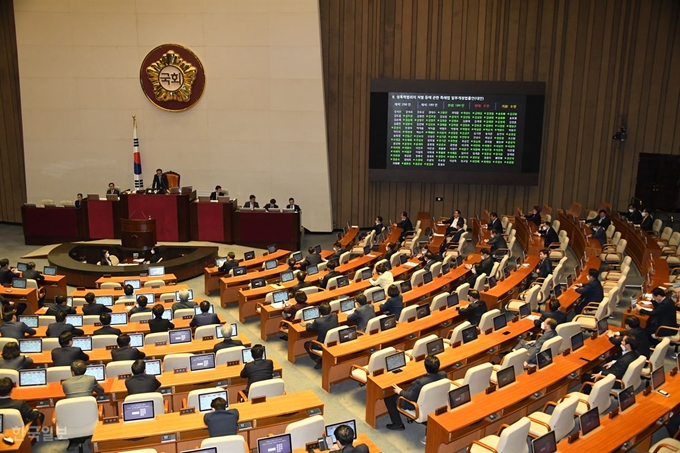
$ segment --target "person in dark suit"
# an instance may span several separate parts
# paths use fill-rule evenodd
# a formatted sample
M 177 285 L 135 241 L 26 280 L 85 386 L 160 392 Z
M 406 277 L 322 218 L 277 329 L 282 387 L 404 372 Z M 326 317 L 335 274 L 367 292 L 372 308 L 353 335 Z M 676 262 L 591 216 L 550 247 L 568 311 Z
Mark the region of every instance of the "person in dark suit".
M 70 332 L 62 332 L 59 337 L 60 348 L 56 348 L 51 351 L 53 366 L 69 366 L 76 360 L 89 361 L 89 356 L 83 352 L 81 348 L 72 346 L 73 336 Z
M 439 371 L 440 363 L 438 357 L 430 355 L 425 358 L 424 362 L 424 366 L 427 373 L 426 375 L 417 379 L 406 391 L 395 384 L 392 385 L 395 393 L 385 398 L 384 400 L 388 413 L 390 417 L 391 423 L 386 425 L 387 429 L 392 430 L 405 430 L 400 414 L 397 408 L 397 402 L 399 395 L 411 401 L 417 401 L 423 387 L 428 384 L 447 378 L 445 371 Z M 402 402 L 401 407 L 405 410 L 414 409 L 413 405 L 406 402 Z
M 386 265 L 388 269 L 391 269 L 391 259 L 393 255 L 399 251 L 399 244 L 396 242 L 389 242 L 386 246 L 386 254 L 385 258 L 387 261 Z
M 146 264 L 155 264 L 159 262 L 163 259 L 163 257 L 160 253 L 159 247 L 152 247 L 149 253 L 150 255 L 148 259 L 143 262 Z
M 642 220 L 642 216 L 636 204 L 629 204 L 627 212 L 623 213 L 629 222 L 633 223 L 635 225 L 641 224 Z
M 134 302 L 135 300 L 134 291 L 134 287 L 133 286 L 129 284 L 124 284 L 123 289 L 124 295 L 119 297 L 116 301 L 125 301 Z
M 365 295 L 361 294 L 355 297 L 355 301 L 359 306 L 346 318 L 350 322 L 356 322 L 358 331 L 365 332 L 368 321 L 376 316 L 374 308 L 372 304 L 368 303 Z
M 121 330 L 117 328 L 110 326 L 111 320 L 111 314 L 107 312 L 108 313 L 103 313 L 99 315 L 99 319 L 102 325 L 100 328 L 93 331 L 92 335 L 114 335 L 118 336 L 121 335 Z
M 307 276 L 307 273 L 303 271 L 299 271 L 296 276 L 298 283 L 295 284 L 291 289 L 291 293 L 293 294 L 297 294 L 297 292 L 301 289 L 312 285 L 312 283 L 310 282 L 306 282 L 305 280 Z
M 328 261 L 327 266 L 327 267 L 329 271 L 322 279 L 321 277 L 320 287 L 326 289 L 329 281 L 332 278 L 343 275 L 335 270 L 337 266 L 336 261 Z
M 401 228 L 401 234 L 399 240 L 400 242 L 404 240 L 405 235 L 413 230 L 413 225 L 406 211 L 402 211 L 401 218 L 399 222 L 395 224 L 395 227 Z
M 190 323 L 190 327 L 194 328 L 201 326 L 215 324 L 221 324 L 221 321 L 216 313 L 209 313 L 209 311 L 211 306 L 210 302 L 204 300 L 199 305 L 201 313 L 194 316 Z
M 137 313 L 144 313 L 149 312 L 152 310 L 146 305 L 148 304 L 148 300 L 146 296 L 138 296 L 136 300 L 137 306 L 133 307 L 130 311 L 130 315 Z
M 83 315 L 100 315 L 104 313 L 110 313 L 111 309 L 108 307 L 101 304 L 96 303 L 95 293 L 89 292 L 84 296 L 84 300 L 88 303 L 82 307 Z
M 593 382 L 609 374 L 613 374 L 617 380 L 621 380 L 629 365 L 640 356 L 636 351 L 637 345 L 635 337 L 627 335 L 622 338 L 620 345 L 622 352 L 618 355 L 614 356 L 614 360 L 608 362 L 601 366 L 595 368 L 593 374 L 584 374 L 582 377 L 582 382 Z M 587 386 L 582 391 L 588 395 L 593 386 Z M 618 382 L 614 384 L 614 388 L 622 388 Z
M 256 200 L 256 196 L 252 194 L 249 197 L 249 201 L 246 201 L 243 206 L 244 209 L 252 209 L 259 208 L 259 204 Z
M 331 451 L 338 451 L 342 453 L 369 453 L 369 447 L 365 444 L 360 444 L 356 446 L 353 445 L 355 434 L 352 428 L 347 425 L 342 425 L 335 429 L 334 435 L 336 439 L 336 444 L 331 449 Z
M 304 269 L 312 265 L 316 265 L 320 264 L 323 260 L 320 254 L 316 253 L 315 247 L 308 247 L 308 255 L 300 264 L 300 268 Z
M 604 246 L 607 242 L 607 238 L 606 234 L 605 229 L 600 226 L 596 224 L 592 226 L 592 232 L 591 237 L 598 240 L 601 246 Z
M 104 393 L 104 389 L 96 380 L 94 376 L 85 375 L 87 364 L 81 360 L 76 360 L 71 365 L 72 377 L 63 381 L 62 382 L 62 387 L 66 398 L 71 398 L 93 396 L 93 393 L 100 395 Z
M 27 336 L 32 336 L 36 334 L 36 330 L 28 326 L 24 323 L 20 321 L 13 321 L 16 312 L 12 311 L 8 311 L 3 314 L 3 323 L 0 327 L 0 334 L 4 337 L 17 339 L 24 338 Z
M 392 284 L 388 287 L 387 292 L 388 298 L 384 303 L 380 305 L 380 311 L 384 314 L 388 313 L 394 315 L 396 320 L 399 320 L 400 315 L 404 307 L 403 301 L 403 297 L 400 293 L 399 288 L 394 284 Z
M 81 329 L 75 327 L 69 323 L 66 323 L 65 321 L 67 314 L 65 311 L 59 311 L 55 316 L 56 322 L 49 324 L 46 332 L 46 336 L 52 338 L 57 338 L 64 332 L 70 332 L 74 336 L 80 336 L 84 335 L 84 331 Z
M 220 185 L 218 185 L 215 187 L 215 191 L 210 194 L 210 200 L 217 200 L 218 196 L 223 196 L 226 194 L 225 193 Z
M 128 334 L 124 333 L 118 336 L 117 341 L 118 348 L 111 350 L 112 361 L 133 360 L 144 359 L 146 356 L 144 352 L 140 351 L 136 348 L 130 346 L 130 338 Z
M 0 409 L 17 409 L 21 415 L 22 419 L 25 424 L 31 423 L 30 429 L 31 433 L 28 435 L 32 438 L 37 437 L 36 429 L 42 425 L 45 417 L 44 414 L 34 409 L 30 408 L 26 401 L 22 400 L 15 400 L 11 398 L 11 393 L 15 385 L 13 381 L 8 377 L 0 378 Z
M 27 303 L 17 302 L 13 303 L 6 299 L 4 296 L 0 295 L 0 307 L 3 312 L 14 312 L 18 316 L 24 312 L 27 307 Z
M 538 206 L 534 206 L 531 213 L 523 216 L 523 218 L 528 221 L 526 222 L 531 222 L 538 226 L 541 224 L 541 214 L 540 216 L 541 208 Z
M 156 392 L 161 386 L 161 384 L 155 376 L 145 374 L 145 363 L 143 359 L 138 359 L 132 364 L 131 368 L 132 376 L 125 379 L 125 385 L 129 395 L 152 392 Z
M 640 224 L 640 228 L 643 230 L 648 232 L 653 230 L 653 227 L 654 219 L 650 213 L 648 209 L 644 208 L 641 213 L 642 219 Z
M 338 240 L 333 245 L 333 254 L 328 257 L 326 261 L 339 261 L 340 258 L 343 253 L 347 252 L 347 251 Z
M 560 310 L 561 305 L 558 299 L 554 297 L 552 297 L 547 304 L 549 309 L 550 310 L 542 312 L 539 319 L 534 320 L 534 325 L 539 328 L 545 320 L 549 318 L 554 319 L 557 323 L 559 325 L 567 322 L 567 315 Z
M 466 307 L 456 307 L 460 314 L 467 317 L 469 322 L 475 326 L 479 326 L 479 323 L 483 314 L 488 310 L 485 302 L 480 299 L 479 291 L 475 290 L 469 290 L 467 299 L 469 303 Z
M 240 340 L 236 339 L 232 339 L 232 329 L 230 324 L 225 323 L 221 327 L 221 332 L 223 337 L 223 341 L 215 344 L 213 348 L 213 352 L 217 353 L 219 350 L 232 347 L 239 346 L 243 346 L 243 344 Z
M 430 272 L 432 265 L 443 260 L 439 253 L 432 253 L 430 250 L 426 249 L 421 257 L 421 261 L 424 263 L 423 268 L 426 272 Z
M 625 321 L 625 323 L 628 329 L 621 331 L 607 331 L 607 334 L 611 343 L 617 346 L 621 344 L 623 337 L 628 336 L 635 337 L 637 345 L 635 350 L 639 355 L 643 355 L 649 359 L 650 353 L 650 345 L 646 333 L 640 326 L 640 321 L 638 317 L 632 316 L 628 316 Z
M 162 169 L 158 168 L 154 176 L 152 185 L 152 189 L 156 189 L 162 192 L 167 192 L 169 189 L 169 185 L 167 175 L 163 173 Z
M 80 209 L 82 205 L 83 197 L 82 193 L 78 193 L 77 195 L 77 199 L 75 200 L 74 205 L 76 209 Z
M 219 269 L 219 272 L 221 272 L 225 274 L 228 274 L 233 268 L 238 267 L 239 264 L 237 260 L 236 261 L 236 256 L 234 252 L 228 252 L 227 257 L 227 259 L 222 265 Z
M 599 273 L 598 269 L 589 269 L 588 274 L 588 282 L 585 284 L 576 284 L 575 291 L 581 295 L 580 301 L 573 307 L 576 314 L 580 314 L 584 307 L 590 302 L 601 302 L 604 297 L 603 289 L 601 283 L 598 278 L 599 277 Z
M 197 303 L 189 300 L 190 293 L 187 289 L 183 289 L 179 291 L 179 301 L 175 302 L 172 306 L 173 312 L 178 310 L 183 309 L 193 308 L 197 306 Z
M 106 191 L 106 195 L 120 195 L 120 193 L 119 189 L 116 188 L 114 183 L 112 182 L 111 181 L 108 185 L 108 190 Z
M 471 274 L 467 281 L 470 285 L 471 288 L 474 287 L 477 278 L 482 274 L 490 275 L 493 269 L 494 264 L 492 259 L 490 255 L 489 249 L 483 248 L 480 252 L 482 260 L 480 262 L 473 265 L 465 264 L 465 267 L 471 271 Z
M 265 349 L 263 345 L 257 344 L 252 347 L 251 352 L 254 361 L 245 364 L 243 369 L 242 369 L 239 377 L 247 379 L 247 384 L 244 392 L 247 396 L 248 394 L 251 384 L 262 381 L 272 379 L 274 370 L 273 361 L 269 359 L 263 359 Z
M 295 304 L 284 303 L 284 308 L 282 314 L 283 318 L 287 320 L 294 319 L 298 311 L 308 307 L 307 302 L 308 297 L 306 293 L 298 290 L 294 294 L 294 298 Z
M 27 265 L 27 270 L 22 272 L 22 277 L 26 279 L 31 279 L 35 280 L 38 285 L 42 285 L 44 283 L 45 279 L 41 272 L 36 270 L 36 264 L 33 262 L 28 262 Z
M 678 327 L 676 316 L 675 304 L 670 296 L 671 292 L 667 293 L 661 288 L 656 287 L 652 292 L 652 299 L 653 309 L 640 308 L 640 313 L 649 315 L 645 329 L 649 341 L 651 345 L 656 345 L 659 340 L 652 337 L 661 326 Z M 657 336 L 660 337 L 674 335 L 674 331 L 661 329 Z
M 288 263 L 288 268 L 285 270 L 288 271 L 293 272 L 297 270 L 297 263 L 296 259 L 292 256 L 290 256 L 286 261 L 287 265 Z
M 586 222 L 587 224 L 591 225 L 595 225 L 595 224 L 599 225 L 602 229 L 606 230 L 612 221 L 608 217 L 607 212 L 604 208 L 598 211 L 598 216 Z
M 491 253 L 496 256 L 496 252 L 500 249 L 507 249 L 508 246 L 502 234 L 495 230 L 493 230 L 491 238 L 487 242 L 491 249 Z M 499 251 L 497 255 L 503 255 L 507 254 L 507 250 Z
M 165 309 L 162 304 L 156 304 L 152 309 L 152 314 L 153 318 L 149 320 L 148 324 L 149 324 L 150 333 L 163 332 L 167 332 L 170 330 L 175 328 L 174 324 L 170 321 L 162 318 Z
M 527 282 L 525 289 L 530 287 L 533 282 L 539 279 L 545 279 L 548 275 L 552 274 L 553 269 L 552 264 L 548 257 L 549 257 L 549 249 L 541 249 L 539 252 L 539 263 L 537 269 L 531 275 Z
M 270 199 L 269 203 L 265 204 L 264 209 L 268 211 L 272 210 L 279 209 L 278 205 L 276 204 L 276 200 L 272 198 L 273 199 Z
M 310 323 L 300 323 L 309 332 L 316 332 L 317 336 L 316 340 L 321 343 L 324 343 L 328 331 L 338 326 L 338 317 L 336 313 L 331 313 L 331 308 L 328 302 L 324 301 L 319 306 L 320 317 L 314 320 Z M 312 346 L 311 340 L 304 343 L 304 347 L 310 357 L 316 364 L 314 368 L 317 369 L 321 369 L 322 362 L 320 358 L 311 352 Z
M 527 349 L 527 358 L 524 363 L 524 367 L 531 365 L 536 364 L 536 356 L 547 341 L 553 338 L 557 335 L 555 329 L 557 325 L 557 321 L 552 318 L 547 318 L 540 324 L 543 334 L 534 341 L 527 341 L 523 339 L 519 341 L 517 345 L 512 350 L 518 350 L 522 348 Z
M 376 237 L 380 235 L 385 227 L 383 223 L 383 217 L 381 216 L 377 216 L 374 224 L 369 231 L 373 231 L 375 236 L 373 237 Z
M 20 278 L 21 276 L 16 270 L 16 268 L 9 268 L 9 260 L 5 258 L 0 260 L 0 284 L 11 284 L 13 278 Z
M 0 359 L 0 369 L 5 369 L 16 370 L 33 368 L 34 363 L 32 359 L 25 355 L 21 355 L 19 346 L 17 342 L 12 341 L 4 345 L 2 352 L 2 356 Z
M 55 303 L 49 306 L 45 314 L 47 316 L 56 316 L 57 313 L 61 311 L 65 312 L 67 314 L 76 314 L 75 308 L 67 306 L 67 302 L 68 300 L 67 296 L 61 295 L 55 297 Z
M 232 435 L 236 435 L 238 430 L 239 411 L 236 409 L 227 409 L 227 403 L 224 398 L 218 397 L 211 402 L 212 411 L 205 414 L 203 420 L 208 429 L 209 437 L 218 437 Z
M 550 222 L 545 221 L 539 228 L 539 229 L 535 234 L 540 236 L 544 238 L 544 248 L 548 248 L 551 244 L 559 242 L 559 237 L 557 233 L 551 225 Z
M 295 204 L 295 202 L 294 198 L 289 198 L 289 200 L 288 204 L 285 209 L 291 209 L 295 211 L 293 212 L 300 213 L 301 211 L 301 209 L 299 205 Z
M 490 215 L 490 221 L 487 225 L 487 229 L 492 231 L 496 231 L 502 234 L 503 232 L 503 227 L 501 222 L 496 212 L 491 212 Z

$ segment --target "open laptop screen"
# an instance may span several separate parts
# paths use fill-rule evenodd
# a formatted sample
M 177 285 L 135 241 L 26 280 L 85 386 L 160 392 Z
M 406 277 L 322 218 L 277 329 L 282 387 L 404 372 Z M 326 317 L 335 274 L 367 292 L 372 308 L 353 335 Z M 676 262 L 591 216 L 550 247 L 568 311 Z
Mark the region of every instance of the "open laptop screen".
M 226 262 L 227 258 L 223 257 L 219 258 L 216 258 L 215 261 L 215 266 L 219 268 Z
M 584 343 L 584 339 L 583 334 L 582 332 L 579 332 L 575 334 L 570 338 L 571 342 L 571 351 L 575 351 L 583 347 Z
M 252 356 L 251 348 L 245 348 L 241 350 L 242 356 L 242 362 L 244 363 L 248 363 L 253 361 L 254 360 Z M 262 360 L 266 359 L 266 348 L 263 352 L 263 355 Z
M 293 252 L 292 257 L 296 262 L 301 261 L 302 261 L 303 257 L 303 256 L 302 252 L 298 251 L 294 253 Z
M 111 325 L 123 325 L 127 324 L 128 321 L 126 312 L 112 312 L 114 313 L 110 313 L 111 317 Z
M 122 286 L 128 285 L 132 286 L 135 289 L 140 289 L 141 287 L 141 280 L 139 279 L 131 279 L 129 280 L 124 280 L 124 285 Z
M 416 315 L 417 319 L 420 319 L 430 315 L 430 306 L 428 305 L 420 305 L 416 310 Z
M 436 355 L 441 353 L 444 352 L 444 343 L 442 338 L 438 338 L 438 339 L 431 341 L 426 344 L 427 355 Z
M 524 303 L 526 304 L 522 304 L 519 308 L 519 314 L 520 318 L 524 318 L 530 315 L 531 313 L 531 308 L 529 303 Z
M 634 390 L 632 386 L 630 386 L 623 390 L 619 393 L 619 402 L 620 412 L 624 411 L 628 408 L 635 403 L 635 395 Z
M 281 434 L 283 435 L 272 436 L 258 439 L 257 442 L 258 447 L 257 451 L 265 453 L 293 453 L 292 445 L 291 434 Z
M 95 377 L 96 381 L 101 382 L 105 380 L 105 365 L 101 364 L 95 365 L 88 365 L 84 374 Z
M 557 452 L 557 446 L 556 439 L 554 430 L 549 432 L 540 437 L 537 438 L 532 441 L 532 449 L 533 453 L 553 453 Z
M 138 348 L 143 347 L 144 343 L 144 334 L 142 333 L 129 333 L 130 341 L 130 346 Z
M 433 279 L 433 277 L 432 272 L 425 272 L 423 275 L 423 283 L 426 284 L 431 283 Z
M 174 330 L 169 330 L 169 343 L 172 344 L 190 343 L 192 340 L 192 334 L 191 329 L 178 329 Z
M 197 354 L 190 357 L 190 367 L 191 371 L 198 371 L 211 369 L 215 368 L 215 353 L 207 353 L 205 354 Z
M 306 322 L 320 317 L 320 314 L 319 307 L 310 307 L 302 310 L 302 319 Z
M 281 280 L 281 283 L 285 283 L 291 281 L 295 278 L 294 272 L 290 271 L 285 271 L 287 272 L 283 272 L 280 276 Z
M 352 429 L 354 433 L 354 439 L 358 438 L 357 437 L 357 432 L 355 420 L 347 420 L 347 421 L 325 426 L 325 437 L 331 437 L 332 443 L 335 444 L 337 440 L 334 434 L 336 429 L 341 426 L 346 425 Z
M 23 387 L 32 386 L 39 386 L 47 384 L 47 369 L 37 369 L 35 370 L 19 370 L 19 386 Z
M 457 293 L 456 293 L 448 295 L 447 298 L 447 307 L 451 308 L 452 307 L 457 306 L 459 302 L 459 297 Z
M 18 340 L 20 352 L 24 354 L 37 353 L 42 353 L 42 340 L 39 338 L 30 338 L 28 339 L 20 339 Z
M 343 312 L 347 312 L 353 310 L 355 307 L 355 300 L 353 299 L 348 299 L 340 301 L 340 311 Z
M 357 331 L 356 326 L 352 326 L 346 328 L 339 331 L 339 341 L 341 344 L 350 341 L 357 339 Z
M 552 354 L 552 350 L 550 349 L 546 349 L 546 350 L 539 352 L 536 357 L 537 359 L 537 363 L 538 369 L 542 369 L 549 365 L 553 362 Z
M 597 322 L 598 335 L 603 335 L 608 329 L 608 321 L 606 317 L 605 318 Z
M 599 410 L 596 406 L 586 412 L 580 416 L 580 423 L 582 436 L 586 436 L 590 432 L 600 426 L 600 421 Z
M 248 252 L 244 252 L 244 260 L 251 260 L 255 258 L 255 256 L 256 256 L 254 251 L 246 251 Z
M 396 319 L 394 315 L 388 315 L 387 317 L 381 318 L 379 322 L 381 331 L 385 331 L 390 329 L 396 327 Z
M 84 351 L 92 351 L 92 338 L 88 336 L 86 337 L 77 337 L 73 338 L 73 343 L 71 344 L 75 347 L 79 347 Z
M 497 331 L 503 329 L 507 326 L 507 319 L 504 313 L 499 315 L 493 318 L 493 322 L 494 330 Z
M 462 330 L 461 335 L 462 335 L 462 339 L 464 344 L 477 339 L 478 338 L 478 334 L 477 327 L 473 325 Z
M 407 281 L 403 281 L 400 285 L 400 291 L 402 294 L 406 292 L 411 291 L 412 288 L 410 280 L 405 280 Z
M 65 319 L 65 323 L 70 324 L 75 327 L 82 327 L 83 325 L 83 315 L 67 315 Z
M 20 278 L 13 278 L 12 281 L 11 285 L 13 288 L 20 289 L 24 289 L 27 287 L 27 283 L 26 279 Z
M 274 259 L 275 260 L 269 260 L 265 262 L 265 270 L 270 270 L 276 268 L 278 265 L 278 261 Z
M 226 390 L 221 390 L 212 392 L 198 395 L 199 406 L 198 408 L 199 412 L 207 412 L 211 410 L 211 404 L 214 399 L 221 398 L 225 399 L 228 408 L 228 399 Z
M 94 301 L 98 304 L 106 306 L 112 306 L 113 304 L 113 296 L 96 296 Z
M 373 303 L 383 301 L 385 298 L 385 293 L 384 289 L 380 289 L 371 293 L 372 297 Z
M 155 418 L 153 401 L 149 400 L 150 401 L 143 401 L 124 403 L 122 404 L 123 408 L 123 421 L 126 422 L 147 420 L 151 420 Z
M 397 353 L 390 355 L 385 358 L 386 367 L 388 372 L 391 372 L 400 369 L 406 365 L 405 355 L 404 352 L 397 352 Z
M 306 273 L 309 275 L 315 275 L 319 273 L 319 270 L 317 265 L 311 265 L 306 267 Z
M 497 371 L 497 380 L 498 388 L 500 389 L 514 382 L 515 382 L 515 376 L 514 367 L 510 366 L 510 367 Z
M 148 269 L 148 274 L 150 277 L 155 276 L 161 276 L 165 275 L 165 267 L 163 266 L 150 266 Z
M 471 401 L 471 397 L 469 385 L 465 385 L 450 391 L 448 395 L 449 397 L 449 405 L 452 410 L 458 407 Z
M 150 375 L 157 376 L 161 375 L 161 360 L 159 359 L 153 359 L 149 360 L 145 360 L 145 374 Z
M 277 246 L 276 244 L 272 244 L 267 247 L 267 250 L 269 254 L 275 253 L 277 250 Z
M 653 390 L 658 390 L 665 382 L 665 377 L 663 365 L 659 367 L 653 371 L 651 376 L 652 386 Z
M 53 266 L 44 266 L 43 273 L 44 275 L 49 276 L 55 276 L 57 272 L 57 267 Z
M 39 317 L 35 315 L 19 315 L 18 317 L 18 321 L 23 323 L 27 326 L 33 328 L 37 328 L 39 325 Z
M 251 279 L 250 284 L 251 288 L 260 288 L 266 286 L 266 279 L 263 277 L 256 277 L 258 278 Z

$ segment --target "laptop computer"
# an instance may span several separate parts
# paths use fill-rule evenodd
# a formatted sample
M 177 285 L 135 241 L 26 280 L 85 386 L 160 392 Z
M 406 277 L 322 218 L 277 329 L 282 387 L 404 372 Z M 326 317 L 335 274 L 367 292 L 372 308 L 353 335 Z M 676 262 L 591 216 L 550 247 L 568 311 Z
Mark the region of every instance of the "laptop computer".
M 162 319 L 165 319 L 169 321 L 172 321 L 173 317 L 173 310 L 170 308 L 166 308 L 163 313 L 162 315 Z
M 471 401 L 471 397 L 469 385 L 464 385 L 450 391 L 448 395 L 449 399 L 449 407 L 452 409 L 459 407 Z
M 263 438 L 257 439 L 257 451 L 264 453 L 293 453 L 292 445 L 291 434 L 283 434 L 281 435 L 271 436 Z
M 303 257 L 303 256 L 302 252 L 298 251 L 294 253 L 291 256 L 296 262 L 301 261 L 302 261 Z
M 194 298 L 194 296 L 193 289 L 190 289 L 186 290 L 188 293 L 188 300 L 193 300 Z M 180 293 L 185 290 L 181 290 L 183 291 L 175 291 L 175 301 L 180 301 Z
M 441 353 L 444 352 L 444 342 L 442 338 L 438 338 L 427 343 L 426 344 L 427 355 L 436 355 Z
M 287 271 L 282 273 L 281 272 L 280 277 L 281 283 L 285 283 L 291 281 L 295 278 L 295 274 L 291 271 Z
M 353 299 L 346 299 L 341 301 L 340 302 L 340 311 L 343 312 L 348 312 L 354 310 L 355 306 L 355 300 Z
M 339 341 L 341 344 L 350 341 L 357 339 L 357 330 L 356 326 L 353 326 L 340 330 L 338 334 L 339 336 Z
M 557 453 L 557 444 L 554 430 L 549 432 L 537 438 L 532 440 L 532 453 Z
M 390 355 L 385 358 L 386 368 L 388 372 L 400 372 L 402 367 L 403 368 L 406 364 L 405 354 L 402 350 L 402 352 L 398 352 Z
M 289 293 L 285 290 L 281 291 L 273 292 L 272 297 L 272 303 L 275 304 L 282 304 L 287 301 L 289 300 L 288 294 Z
M 519 306 L 519 316 L 520 318 L 524 318 L 530 315 L 531 315 L 531 308 L 529 303 L 526 303 Z
M 18 262 L 16 268 L 18 271 L 23 272 L 29 269 L 27 263 L 22 262 Z
M 83 315 L 67 315 L 65 319 L 65 323 L 70 324 L 75 327 L 82 327 L 83 325 Z
M 450 267 L 449 263 L 447 263 L 442 265 L 441 270 L 442 275 L 445 275 L 449 273 L 450 271 Z
M 498 389 L 500 389 L 514 382 L 515 382 L 515 374 L 514 367 L 510 366 L 497 372 L 497 383 Z
M 80 347 L 82 351 L 92 351 L 93 347 L 92 346 L 92 338 L 88 336 L 84 336 L 86 337 L 74 337 L 72 341 L 73 341 L 72 346 L 75 347 Z
M 242 363 L 246 363 L 251 362 L 254 360 L 252 356 L 251 348 L 245 348 L 241 350 L 242 356 Z M 266 348 L 264 349 L 262 359 L 266 359 Z
M 497 284 L 496 278 L 492 276 L 493 277 L 490 277 L 488 281 L 490 290 L 491 289 L 494 288 Z
M 145 374 L 149 375 L 158 376 L 162 374 L 161 367 L 161 359 L 149 359 L 145 361 Z
M 111 325 L 126 325 L 128 322 L 127 313 L 125 312 L 112 312 L 111 314 L 110 312 L 111 320 Z
M 320 311 L 318 306 L 313 306 L 315 307 L 310 307 L 302 309 L 302 318 L 305 322 L 313 320 L 320 317 Z
M 55 266 L 44 266 L 43 270 L 43 274 L 46 276 L 53 276 L 57 275 L 57 267 Z
M 373 292 L 372 295 L 373 303 L 380 302 L 384 300 L 385 300 L 385 293 L 384 289 L 380 289 Z
M 662 386 L 664 385 L 665 381 L 665 377 L 663 365 L 652 372 L 651 378 L 652 386 L 653 390 L 657 390 Z
M 270 270 L 276 268 L 278 265 L 278 261 L 274 259 L 275 260 L 269 260 L 265 262 L 265 270 Z
M 380 329 L 381 331 L 385 331 L 390 329 L 396 327 L 396 317 L 393 315 L 388 315 L 385 317 L 380 319 L 379 321 Z
M 130 338 L 130 346 L 133 347 L 140 348 L 144 346 L 144 334 L 142 333 L 138 333 L 134 332 L 136 333 L 130 333 L 128 334 Z
M 416 311 L 416 315 L 417 319 L 420 319 L 430 315 L 430 306 L 428 305 L 422 305 L 417 307 Z
M 459 303 L 459 297 L 457 293 L 455 293 L 447 296 L 447 307 L 450 308 L 458 305 Z
M 315 253 L 320 254 L 322 250 L 321 246 L 322 245 L 318 244 L 314 246 Z
M 22 278 L 13 278 L 12 281 L 11 285 L 13 288 L 20 289 L 25 289 L 27 286 L 27 280 Z
M 319 273 L 319 270 L 317 265 L 311 265 L 306 267 L 306 272 L 308 276 L 315 275 Z
M 39 317 L 36 315 L 19 315 L 18 317 L 18 321 L 23 323 L 27 326 L 33 328 L 37 328 L 39 325 Z
M 165 275 L 165 267 L 163 266 L 149 266 L 148 269 L 148 276 L 150 277 L 161 276 Z
M 235 276 L 239 276 L 246 275 L 247 273 L 247 268 L 244 266 L 237 266 L 232 269 L 232 275 Z
M 135 289 L 140 289 L 141 287 L 141 280 L 139 279 L 130 279 L 128 280 L 124 280 L 124 282 L 123 286 L 129 285 L 133 287 Z
M 623 412 L 635 403 L 635 397 L 634 388 L 631 386 L 622 390 L 619 394 L 619 410 L 621 413 Z
M 39 338 L 28 338 L 26 339 L 19 339 L 18 341 L 20 352 L 24 354 L 38 353 L 42 353 L 42 340 Z
M 412 288 L 410 280 L 406 280 L 406 281 L 401 282 L 400 287 L 400 291 L 402 294 L 404 293 L 412 290 Z
M 399 256 L 400 264 L 404 264 L 408 261 L 408 257 L 404 254 L 402 252 Z
M 358 438 L 357 437 L 357 433 L 356 424 L 355 420 L 348 420 L 330 425 L 326 425 L 324 431 L 326 437 L 330 437 L 333 445 L 337 440 L 334 434 L 336 429 L 341 426 L 345 425 L 351 428 L 354 433 L 354 439 Z
M 593 408 L 584 413 L 580 417 L 580 425 L 581 435 L 585 437 L 586 435 L 594 430 L 600 426 L 600 418 L 598 406 Z
M 347 276 L 339 276 L 336 282 L 338 288 L 341 288 L 349 285 L 350 284 L 349 280 Z
M 472 325 L 462 330 L 462 332 L 461 332 L 463 344 L 465 344 L 477 339 L 478 337 L 478 331 L 476 326 Z
M 223 398 L 228 406 L 229 405 L 228 398 L 226 390 L 218 390 L 208 393 L 200 394 L 198 397 L 198 412 L 208 412 L 212 410 L 211 406 L 212 400 L 219 398 Z
M 196 354 L 190 357 L 190 369 L 193 373 L 193 371 L 197 371 L 213 369 L 215 368 L 215 353 L 205 353 L 203 354 Z
M 95 299 L 95 303 L 106 306 L 108 307 L 113 306 L 113 296 L 96 296 Z
M 539 352 L 536 357 L 538 369 L 542 369 L 553 363 L 552 350 L 550 349 L 546 349 L 546 350 Z
M 603 335 L 608 329 L 608 322 L 607 318 L 601 319 L 603 320 L 598 321 L 597 325 L 598 335 Z
M 256 256 L 254 251 L 246 251 L 248 252 L 244 252 L 244 260 L 253 260 L 255 257 Z
M 129 422 L 152 420 L 155 418 L 154 407 L 153 401 L 150 400 L 146 401 L 142 401 L 122 403 L 123 413 L 123 422 Z
M 216 258 L 215 261 L 215 267 L 216 267 L 220 268 L 227 260 L 227 258 L 226 257 L 222 257 L 220 258 Z
M 562 289 L 560 285 L 559 284 L 554 287 L 554 293 L 555 297 L 560 297 L 562 293 Z
M 191 329 L 178 329 L 174 330 L 169 330 L 169 345 L 177 344 L 190 343 L 192 340 L 192 333 Z
M 260 288 L 266 286 L 266 279 L 263 277 L 256 277 L 258 278 L 251 279 L 250 284 L 251 288 Z
M 572 352 L 577 350 L 584 346 L 584 337 L 582 332 L 579 332 L 575 334 L 570 338 Z
M 493 318 L 493 321 L 494 331 L 497 331 L 503 329 L 508 326 L 507 325 L 507 319 L 504 313 L 499 315 Z
M 372 278 L 372 270 L 369 268 L 365 268 L 367 269 L 363 269 L 361 273 L 361 280 L 368 280 Z
M 97 364 L 93 365 L 88 365 L 84 374 L 95 377 L 96 381 L 101 382 L 106 379 L 105 374 L 105 365 L 101 364 Z
M 147 299 L 147 306 L 151 308 L 154 304 L 155 298 L 154 293 L 149 292 L 147 293 L 135 293 L 135 298 L 139 298 L 141 296 L 145 296 Z
M 19 386 L 23 387 L 34 386 L 42 386 L 47 384 L 47 370 L 45 368 L 41 369 L 19 370 Z
M 423 274 L 423 283 L 426 284 L 431 283 L 433 279 L 433 277 L 432 272 L 429 272 L 429 271 Z

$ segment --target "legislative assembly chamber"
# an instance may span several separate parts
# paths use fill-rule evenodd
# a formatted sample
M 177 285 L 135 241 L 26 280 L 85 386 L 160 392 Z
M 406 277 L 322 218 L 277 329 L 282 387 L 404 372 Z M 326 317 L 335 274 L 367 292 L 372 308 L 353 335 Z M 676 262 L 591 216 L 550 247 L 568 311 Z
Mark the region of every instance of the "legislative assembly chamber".
M 680 2 L 667 0 L 6 0 L 0 2 L 0 241 L 0 452 L 205 453 L 422 452 L 429 453 L 680 452 L 680 95 Z

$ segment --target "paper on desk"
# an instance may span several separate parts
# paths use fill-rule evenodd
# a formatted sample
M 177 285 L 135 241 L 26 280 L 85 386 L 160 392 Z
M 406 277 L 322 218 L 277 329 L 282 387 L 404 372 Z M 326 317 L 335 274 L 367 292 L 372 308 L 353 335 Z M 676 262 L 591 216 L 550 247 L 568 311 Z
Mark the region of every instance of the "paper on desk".
M 522 266 L 525 267 L 529 266 L 531 264 L 529 263 L 523 263 Z
M 132 261 L 140 263 L 144 262 L 144 259 L 143 258 L 139 258 L 137 259 L 133 259 Z
M 528 316 L 527 317 L 527 318 L 533 321 L 540 319 L 540 316 L 536 315 L 530 315 Z
M 415 263 L 407 261 L 404 265 L 410 267 L 414 267 L 418 266 L 418 263 Z

